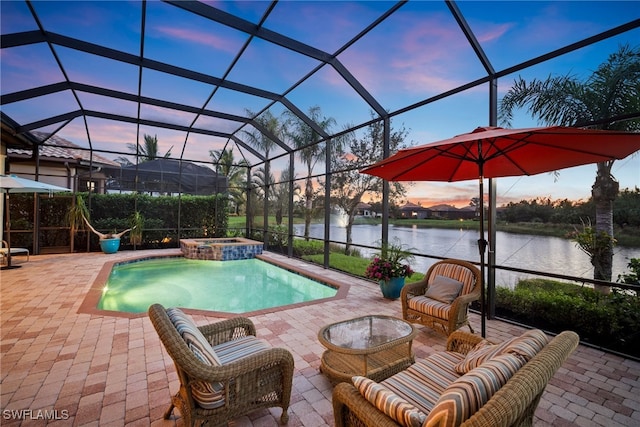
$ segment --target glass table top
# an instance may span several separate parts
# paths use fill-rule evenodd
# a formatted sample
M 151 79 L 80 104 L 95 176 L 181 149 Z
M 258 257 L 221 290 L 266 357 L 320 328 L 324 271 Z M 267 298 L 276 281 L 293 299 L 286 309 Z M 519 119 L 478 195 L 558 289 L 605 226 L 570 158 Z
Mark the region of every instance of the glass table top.
M 326 342 L 334 346 L 349 349 L 367 349 L 388 343 L 408 336 L 412 333 L 414 329 L 412 325 L 400 319 L 392 317 L 386 316 L 371 315 L 334 323 L 323 328 L 320 335 Z

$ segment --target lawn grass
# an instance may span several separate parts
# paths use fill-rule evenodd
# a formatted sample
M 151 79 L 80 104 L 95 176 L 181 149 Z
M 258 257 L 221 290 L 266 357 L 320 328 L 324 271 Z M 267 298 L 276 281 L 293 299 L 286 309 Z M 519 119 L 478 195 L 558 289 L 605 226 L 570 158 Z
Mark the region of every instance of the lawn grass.
M 330 268 L 344 272 L 355 276 L 364 277 L 365 270 L 370 261 L 368 258 L 364 258 L 346 255 L 342 253 L 331 252 L 329 256 L 329 264 Z M 324 261 L 324 255 L 319 254 L 317 255 L 306 255 L 301 258 L 307 261 L 322 265 Z M 406 279 L 406 283 L 412 283 L 418 281 L 424 277 L 424 273 L 415 273 Z

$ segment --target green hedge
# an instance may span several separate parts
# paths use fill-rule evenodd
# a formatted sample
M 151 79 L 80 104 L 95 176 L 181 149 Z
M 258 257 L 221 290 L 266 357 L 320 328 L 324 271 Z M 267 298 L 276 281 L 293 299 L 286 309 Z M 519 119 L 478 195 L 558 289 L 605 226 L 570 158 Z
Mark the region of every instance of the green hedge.
M 513 290 L 502 288 L 496 288 L 496 314 L 501 317 L 557 333 L 566 330 L 572 330 L 578 333 L 582 341 L 608 349 L 640 357 L 640 349 L 638 343 L 640 328 L 640 299 L 637 295 L 614 290 L 608 295 L 603 295 L 589 288 L 543 279 L 527 279 L 519 282 Z
M 89 198 L 84 194 L 85 202 L 90 209 L 90 219 L 92 224 L 98 231 L 105 232 L 122 231 L 129 228 L 129 217 L 137 210 L 145 217 L 145 227 L 143 232 L 141 248 L 178 247 L 179 238 L 200 237 L 225 237 L 227 228 L 227 209 L 228 199 L 224 194 L 209 196 L 198 196 L 184 195 L 179 198 L 174 196 L 164 196 L 154 197 L 146 195 L 122 194 L 94 194 Z M 91 250 L 98 250 L 98 237 L 92 234 L 91 241 Z M 124 236 L 122 248 L 128 249 L 128 234 Z M 182 219 L 178 225 L 178 218 Z M 180 236 L 177 235 L 180 227 Z

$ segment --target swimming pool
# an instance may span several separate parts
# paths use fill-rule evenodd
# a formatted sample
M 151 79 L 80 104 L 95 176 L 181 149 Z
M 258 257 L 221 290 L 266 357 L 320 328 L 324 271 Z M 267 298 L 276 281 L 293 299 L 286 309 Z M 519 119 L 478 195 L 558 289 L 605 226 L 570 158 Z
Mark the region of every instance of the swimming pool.
M 160 257 L 121 263 L 114 263 L 96 307 L 100 310 L 134 313 L 145 313 L 151 304 L 158 303 L 168 307 L 177 307 L 237 314 L 258 311 L 266 309 L 334 297 L 339 290 L 334 287 L 324 284 L 258 259 L 252 259 L 228 261 L 214 261 L 196 260 L 179 257 Z

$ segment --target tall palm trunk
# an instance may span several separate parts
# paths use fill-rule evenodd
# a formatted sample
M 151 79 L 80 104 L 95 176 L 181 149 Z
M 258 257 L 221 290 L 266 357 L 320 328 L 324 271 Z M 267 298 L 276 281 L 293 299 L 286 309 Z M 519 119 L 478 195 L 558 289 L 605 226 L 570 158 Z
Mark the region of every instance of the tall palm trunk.
M 310 176 L 312 172 L 309 172 L 306 180 L 305 193 L 305 219 L 304 238 L 307 242 L 310 237 L 310 227 L 312 218 L 313 206 L 313 194 L 314 192 L 312 182 Z
M 595 204 L 596 212 L 596 220 L 595 229 L 596 233 L 604 232 L 613 239 L 613 204 L 619 190 L 619 184 L 613 177 L 610 172 L 612 162 L 602 162 L 598 164 L 598 169 L 596 179 L 592 188 L 592 196 Z M 591 258 L 591 262 L 594 267 L 594 279 L 612 281 L 613 244 L 609 244 L 594 253 Z M 610 292 L 610 287 L 596 285 L 596 289 L 602 293 L 607 294 Z

